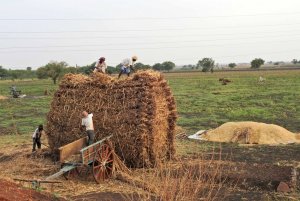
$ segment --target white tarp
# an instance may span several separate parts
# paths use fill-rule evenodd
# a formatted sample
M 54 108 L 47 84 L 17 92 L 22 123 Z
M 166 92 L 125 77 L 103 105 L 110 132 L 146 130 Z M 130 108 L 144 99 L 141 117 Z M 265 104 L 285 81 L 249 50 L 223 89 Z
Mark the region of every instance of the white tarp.
M 206 132 L 206 130 L 201 130 L 192 135 L 188 136 L 189 139 L 198 140 L 207 140 L 203 138 L 202 139 L 202 134 Z

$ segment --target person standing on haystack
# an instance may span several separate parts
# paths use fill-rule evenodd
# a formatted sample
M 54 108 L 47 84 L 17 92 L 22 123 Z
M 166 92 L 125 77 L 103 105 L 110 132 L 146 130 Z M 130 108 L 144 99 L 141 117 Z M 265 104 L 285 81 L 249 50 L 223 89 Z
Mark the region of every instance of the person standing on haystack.
M 124 59 L 122 63 L 121 62 L 122 67 L 121 65 L 121 70 L 119 74 L 118 78 L 120 78 L 122 74 L 127 74 L 128 78 L 130 76 L 130 72 L 132 71 L 135 72 L 134 68 L 133 67 L 138 58 L 136 57 L 138 56 L 132 56 L 132 58 L 128 58 Z
M 91 113 L 89 114 L 88 112 L 84 111 L 82 113 L 83 116 L 82 121 L 82 127 L 85 127 L 88 138 L 87 146 L 88 144 L 88 146 L 94 143 L 95 134 L 94 131 L 93 119 L 91 118 L 93 118 L 93 114 Z
M 94 74 L 96 72 L 100 72 L 105 74 L 107 67 L 105 60 L 105 59 L 106 58 L 102 57 L 96 62 L 94 72 L 93 70 Z
M 37 149 L 41 149 L 41 138 L 43 130 L 43 125 L 39 125 L 34 132 L 32 136 L 33 140 L 33 147 L 32 152 L 35 152 L 36 150 L 36 146 L 39 148 Z

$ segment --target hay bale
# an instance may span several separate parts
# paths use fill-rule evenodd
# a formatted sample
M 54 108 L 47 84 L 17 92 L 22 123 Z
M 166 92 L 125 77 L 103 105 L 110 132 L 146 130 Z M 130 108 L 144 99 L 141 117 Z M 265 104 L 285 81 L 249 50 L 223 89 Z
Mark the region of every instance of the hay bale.
M 232 142 L 242 144 L 281 144 L 296 143 L 300 143 L 299 135 L 293 133 L 289 131 L 284 128 L 277 125 L 253 122 L 228 122 L 213 130 L 211 130 L 202 135 L 201 138 L 205 139 L 209 141 L 224 142 Z
M 82 75 L 66 74 L 61 82 L 59 88 L 56 92 L 52 102 L 50 111 L 47 116 L 47 131 L 49 144 L 53 151 L 59 147 L 78 139 L 86 135 L 85 133 L 80 131 L 81 113 L 84 109 L 94 114 L 93 118 L 94 122 L 96 137 L 98 140 L 112 134 L 115 136 L 112 139 L 115 147 L 115 151 L 126 164 L 131 167 L 151 167 L 171 157 L 175 154 L 174 142 L 175 130 L 177 115 L 174 97 L 166 81 L 160 73 L 152 71 L 139 71 L 132 77 L 125 80 L 117 80 L 107 75 L 100 73 L 96 73 L 89 77 Z

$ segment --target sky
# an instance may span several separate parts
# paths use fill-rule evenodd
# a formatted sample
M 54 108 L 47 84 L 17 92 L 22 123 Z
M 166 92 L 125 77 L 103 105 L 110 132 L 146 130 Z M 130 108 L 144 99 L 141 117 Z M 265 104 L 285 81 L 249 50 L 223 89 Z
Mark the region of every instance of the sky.
M 66 61 L 70 66 L 91 64 L 104 55 L 108 65 L 114 66 L 118 64 L 125 58 L 137 55 L 140 62 L 151 65 L 165 61 L 173 61 L 176 65 L 195 64 L 204 57 L 210 57 L 220 64 L 233 62 L 238 63 L 250 62 L 252 59 L 261 57 L 266 61 L 290 61 L 294 59 L 300 59 L 300 19 L 300 0 L 161 0 L 74 0 L 0 0 L 0 65 L 5 68 L 18 69 L 24 69 L 29 66 L 35 69 L 44 65 L 51 61 Z

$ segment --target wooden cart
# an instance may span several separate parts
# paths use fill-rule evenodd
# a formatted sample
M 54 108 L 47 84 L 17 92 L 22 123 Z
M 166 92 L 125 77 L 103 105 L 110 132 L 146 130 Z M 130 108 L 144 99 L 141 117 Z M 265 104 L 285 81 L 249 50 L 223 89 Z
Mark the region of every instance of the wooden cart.
M 80 170 L 84 167 L 87 171 L 88 169 L 87 173 L 92 173 L 94 178 L 97 183 L 99 183 L 112 176 L 114 172 L 114 154 L 113 149 L 107 141 L 113 136 L 111 135 L 104 138 L 91 145 L 86 146 L 87 138 L 85 137 L 73 142 L 59 148 L 59 155 L 61 166 L 60 171 L 46 178 L 46 181 L 54 179 L 62 175 L 64 175 L 67 180 L 68 175 L 76 173 L 77 174 L 83 175 Z M 75 154 L 80 154 L 81 162 L 72 162 L 66 160 L 72 157 L 77 155 Z

